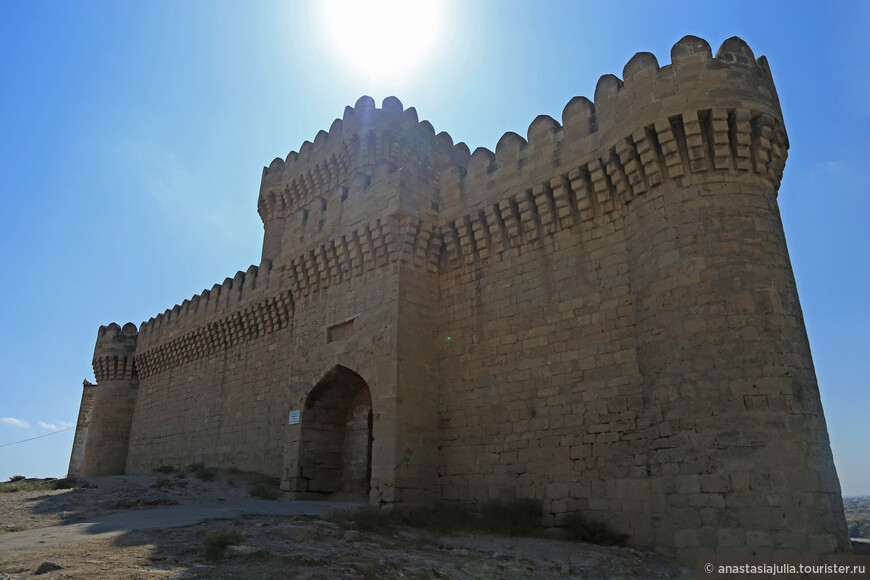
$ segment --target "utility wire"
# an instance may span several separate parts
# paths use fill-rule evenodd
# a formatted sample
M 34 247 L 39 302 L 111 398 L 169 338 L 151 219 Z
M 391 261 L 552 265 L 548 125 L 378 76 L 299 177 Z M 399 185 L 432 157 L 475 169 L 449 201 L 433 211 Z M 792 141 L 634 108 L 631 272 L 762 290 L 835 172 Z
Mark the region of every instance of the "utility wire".
M 63 429 L 42 435 L 19 441 L 4 444 L 0 444 L 0 447 L 4 447 L 22 443 L 26 442 L 45 437 L 73 429 L 76 426 L 72 426 Z

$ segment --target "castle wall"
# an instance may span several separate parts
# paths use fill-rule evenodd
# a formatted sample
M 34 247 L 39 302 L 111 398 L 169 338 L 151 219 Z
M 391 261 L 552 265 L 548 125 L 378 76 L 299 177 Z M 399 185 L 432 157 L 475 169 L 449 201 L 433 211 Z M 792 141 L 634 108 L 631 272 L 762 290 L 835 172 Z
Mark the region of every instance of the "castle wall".
M 688 37 L 673 47 L 671 65 L 659 68 L 652 54 L 639 54 L 625 67 L 625 83 L 610 74 L 599 81 L 594 105 L 578 98 L 567 105 L 561 125 L 543 116 L 530 125 L 528 141 L 507 133 L 494 153 L 476 150 L 466 169 L 441 177 L 444 202 L 441 361 L 441 483 L 445 498 L 476 499 L 518 495 L 542 499 L 551 523 L 568 511 L 582 509 L 630 534 L 635 542 L 688 554 L 745 550 L 814 553 L 848 549 L 837 483 L 776 203 L 787 143 L 768 66 L 736 38 L 725 42 L 714 60 L 706 42 Z
M 394 274 L 387 268 L 376 269 L 372 269 L 339 288 L 320 287 L 316 293 L 306 294 L 296 287 L 301 299 L 292 301 L 286 280 L 281 283 L 267 277 L 276 267 L 240 275 L 145 324 L 140 337 L 140 395 L 133 424 L 127 472 L 147 472 L 162 464 L 183 465 L 196 461 L 280 475 L 284 467 L 288 411 L 300 408 L 314 384 L 340 359 L 348 366 L 376 377 L 385 373 L 382 362 L 392 360 L 394 340 L 390 333 L 396 317 Z M 330 341 L 328 327 L 352 321 L 356 332 L 340 340 Z M 387 383 L 395 383 L 394 367 Z M 375 403 L 376 410 L 385 397 L 378 397 Z
M 533 121 L 525 138 L 508 132 L 492 152 L 457 144 L 391 97 L 378 110 L 367 96 L 301 149 L 264 167 L 258 209 L 264 223 L 263 262 L 142 324 L 137 336 L 133 325 L 102 327 L 95 351 L 96 386 L 92 413 L 80 412 L 80 426 L 86 435 L 81 472 L 104 473 L 138 472 L 199 461 L 280 475 L 283 489 L 296 499 L 346 488 L 369 489 L 374 503 L 531 497 L 543 501 L 546 525 L 560 525 L 568 512 L 584 512 L 630 535 L 632 543 L 674 552 L 689 560 L 702 553 L 818 553 L 849 549 L 839 488 L 776 200 L 789 143 L 768 65 L 737 38 L 726 40 L 714 58 L 705 41 L 687 36 L 673 47 L 670 65 L 660 66 L 648 52 L 634 56 L 619 77 L 602 76 L 592 102 L 579 96 L 566 105 L 561 123 L 543 115 Z
M 140 380 L 138 401 L 131 428 L 130 449 L 126 466 L 126 473 L 150 473 L 162 464 L 181 468 L 198 461 L 207 465 L 233 467 L 279 476 L 282 461 L 284 425 L 289 393 L 283 380 L 289 361 L 283 348 L 291 331 L 286 328 L 261 338 L 247 341 L 148 376 Z
M 311 490 L 300 481 L 300 429 L 307 420 L 305 403 L 310 391 L 338 364 L 358 374 L 366 384 L 370 392 L 373 417 L 373 440 L 371 466 L 371 492 L 378 500 L 393 501 L 395 482 L 396 435 L 395 430 L 396 404 L 396 321 L 397 317 L 395 271 L 394 265 L 386 265 L 366 272 L 340 286 L 331 286 L 297 300 L 298 323 L 294 329 L 292 348 L 296 355 L 287 375 L 287 382 L 291 391 L 290 408 L 300 410 L 302 417 L 300 423 L 288 427 L 284 441 L 284 457 L 282 480 L 284 489 L 302 497 Z
M 123 473 L 128 449 L 131 422 L 137 398 L 138 379 L 134 355 L 139 331 L 133 323 L 126 323 L 123 328 L 114 323 L 99 328 L 93 359 L 93 368 L 98 384 L 94 392 L 91 411 L 82 417 L 88 420 L 87 435 L 79 469 L 80 476 L 94 476 L 117 475 Z
M 642 419 L 649 448 L 648 465 L 656 545 L 682 552 L 726 552 L 750 547 L 760 552 L 824 553 L 849 549 L 844 520 L 834 516 L 841 508 L 841 498 L 829 447 L 815 378 L 773 188 L 765 175 L 713 170 L 711 159 L 707 169 L 674 181 L 634 202 L 625 216 L 631 283 L 631 298 L 637 318 L 637 360 L 643 383 L 644 402 Z
M 442 386 L 439 418 L 442 446 L 441 482 L 444 499 L 479 500 L 530 496 L 543 501 L 548 525 L 558 521 L 557 516 L 573 510 L 589 511 L 623 529 L 630 529 L 642 544 L 650 532 L 634 525 L 634 513 L 648 508 L 649 485 L 627 486 L 631 477 L 646 476 L 643 464 L 638 466 L 634 456 L 647 453 L 638 422 L 643 401 L 637 365 L 624 230 L 608 219 L 586 229 L 575 228 L 516 246 L 479 266 L 450 272 L 441 280 L 443 317 L 440 347 Z
M 84 380 L 82 397 L 78 416 L 68 472 L 67 477 L 78 477 L 84 453 L 85 444 L 87 440 L 91 416 L 96 390 L 96 385 L 91 384 Z

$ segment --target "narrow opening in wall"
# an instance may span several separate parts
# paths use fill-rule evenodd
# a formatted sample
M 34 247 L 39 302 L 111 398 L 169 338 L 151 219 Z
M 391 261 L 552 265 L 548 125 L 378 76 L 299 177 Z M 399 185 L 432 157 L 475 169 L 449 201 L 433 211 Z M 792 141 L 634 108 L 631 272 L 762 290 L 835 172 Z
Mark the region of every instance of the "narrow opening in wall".
M 633 137 L 631 135 L 625 139 L 630 149 L 630 161 L 625 165 L 631 166 L 632 161 L 636 167 L 636 172 L 640 175 L 637 179 L 642 185 L 647 183 L 646 169 L 641 160 L 637 145 Z M 626 172 L 627 183 L 633 197 L 635 190 L 635 185 L 637 181 L 633 183 Z M 640 191 L 646 190 L 645 184 Z
M 715 168 L 714 138 L 713 134 L 712 109 L 698 111 L 698 115 L 701 129 L 701 136 L 703 147 L 707 161 L 708 168 Z
M 542 222 L 536 200 L 532 188 L 527 188 L 524 194 L 528 204 L 533 224 L 537 234 L 540 235 L 540 230 Z
M 738 143 L 737 130 L 736 109 L 728 109 L 727 117 L 728 125 L 728 136 L 731 155 L 730 165 L 732 169 L 736 169 L 738 155 L 737 150 Z
M 482 226 L 480 230 L 482 234 L 482 241 L 486 248 L 492 248 L 492 242 L 490 233 L 492 225 L 488 224 L 486 217 L 485 212 L 482 208 L 477 214 L 477 219 Z
M 691 175 L 691 170 L 689 164 L 689 157 L 686 138 L 685 127 L 684 127 L 682 115 L 671 117 L 668 119 L 678 147 L 683 167 L 684 175 Z
M 589 202 L 590 207 L 588 215 L 583 216 L 585 220 L 601 213 L 598 204 L 591 181 L 591 175 L 587 164 L 579 168 L 580 178 L 582 181 L 584 193 Z M 580 192 L 575 192 L 575 198 L 579 204 L 580 199 L 576 195 Z
M 497 228 L 500 239 L 504 241 L 505 248 L 509 247 L 508 237 L 505 225 L 500 206 L 497 203 L 492 205 L 493 210 L 492 214 L 494 218 L 493 231 Z
M 350 320 L 331 326 L 327 328 L 327 344 L 349 336 L 353 333 L 354 319 L 350 319 Z
M 516 225 L 517 232 L 515 236 L 521 239 L 522 233 L 522 222 L 516 196 L 512 196 L 508 198 L 510 209 L 510 213 Z M 509 247 L 515 247 L 522 242 L 515 239 L 509 238 Z
M 604 214 L 613 210 L 613 200 L 615 200 L 615 188 L 610 175 L 607 169 L 608 156 L 601 159 L 602 175 L 602 179 L 606 189 L 602 192 L 598 192 L 598 199 L 599 203 L 603 208 Z
M 633 192 L 625 168 L 619 155 L 614 148 L 609 153 L 607 157 L 606 173 L 610 183 L 613 188 L 611 197 L 614 201 L 618 201 L 627 205 L 633 200 Z M 621 184 L 622 191 L 621 198 L 617 200 L 618 185 Z
M 658 133 L 655 129 L 655 125 L 649 125 L 644 129 L 647 140 L 650 144 L 655 155 L 657 164 L 661 171 L 663 178 L 666 174 L 666 164 L 662 148 L 658 138 Z
M 370 132 L 367 137 L 367 164 L 371 165 L 375 163 L 378 157 L 377 154 L 377 141 L 374 132 Z
M 298 240 L 301 242 L 305 237 L 305 233 L 307 228 L 308 218 L 308 210 L 301 207 L 298 211 L 301 215 L 300 223 L 298 231 Z

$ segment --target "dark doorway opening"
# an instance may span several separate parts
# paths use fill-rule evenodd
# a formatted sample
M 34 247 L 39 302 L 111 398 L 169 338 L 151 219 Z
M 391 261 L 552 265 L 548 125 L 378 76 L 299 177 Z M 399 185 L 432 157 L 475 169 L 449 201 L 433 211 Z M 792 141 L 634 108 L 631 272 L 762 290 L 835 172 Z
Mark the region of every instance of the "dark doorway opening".
M 371 394 L 368 385 L 358 374 L 343 366 L 335 366 L 314 387 L 305 402 L 300 435 L 300 491 L 304 493 L 326 495 L 338 493 L 369 494 L 371 484 L 372 426 L 373 419 Z

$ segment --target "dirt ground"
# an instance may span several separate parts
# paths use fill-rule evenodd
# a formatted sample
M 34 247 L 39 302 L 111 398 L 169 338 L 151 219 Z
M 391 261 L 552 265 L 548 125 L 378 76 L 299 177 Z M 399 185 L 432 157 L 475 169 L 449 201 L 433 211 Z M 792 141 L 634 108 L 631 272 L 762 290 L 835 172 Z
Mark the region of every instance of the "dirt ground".
M 379 534 L 344 528 L 321 517 L 308 515 L 244 515 L 228 519 L 209 519 L 178 527 L 135 529 L 147 510 L 210 504 L 233 505 L 250 499 L 251 481 L 241 474 L 220 473 L 212 482 L 201 481 L 193 475 L 125 476 L 82 480 L 71 490 L 0 492 L 0 578 L 31 578 L 42 568 L 56 568 L 37 575 L 41 578 L 134 579 L 171 578 L 265 578 L 335 579 L 340 578 L 447 578 L 556 578 L 653 579 L 678 578 L 690 572 L 670 559 L 628 548 L 607 547 L 543 538 L 516 538 L 474 534 L 440 535 L 406 527 Z M 35 537 L 73 523 L 128 520 L 128 528 L 98 534 L 86 533 L 57 545 L 37 538 L 18 551 L 4 549 L 4 539 Z M 244 537 L 240 546 L 230 548 L 222 559 L 208 559 L 202 550 L 205 533 L 237 529 Z M 287 500 L 273 500 L 268 505 L 287 508 Z

